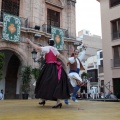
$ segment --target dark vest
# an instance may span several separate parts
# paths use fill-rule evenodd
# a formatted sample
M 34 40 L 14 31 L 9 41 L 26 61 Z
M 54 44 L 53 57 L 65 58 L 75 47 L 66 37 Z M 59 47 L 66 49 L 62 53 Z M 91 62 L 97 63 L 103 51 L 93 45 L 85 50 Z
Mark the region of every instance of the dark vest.
M 69 63 L 70 66 L 70 70 L 77 70 L 77 61 L 75 59 L 75 62 L 73 64 Z M 85 69 L 79 59 L 77 58 L 80 64 L 80 68 L 78 69 L 82 70 L 86 70 Z

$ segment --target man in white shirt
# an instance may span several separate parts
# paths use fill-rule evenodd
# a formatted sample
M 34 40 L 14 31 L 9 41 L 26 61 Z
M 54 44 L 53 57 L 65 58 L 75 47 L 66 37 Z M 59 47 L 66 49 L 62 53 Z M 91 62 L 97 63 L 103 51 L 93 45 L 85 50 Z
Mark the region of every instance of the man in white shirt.
M 71 98 L 74 102 L 78 102 L 76 98 L 77 91 L 80 89 L 80 84 L 82 84 L 82 80 L 79 76 L 79 74 L 80 70 L 84 70 L 84 68 L 81 63 L 81 62 L 83 59 L 85 55 L 86 48 L 84 46 L 82 53 L 81 51 L 81 55 L 79 57 L 78 54 L 79 56 L 79 51 L 77 50 L 74 51 L 73 56 L 72 54 L 70 58 L 68 58 L 69 63 L 68 63 L 70 67 L 70 70 L 68 76 L 70 77 L 70 81 L 72 85 L 74 88 L 74 90 L 72 94 Z M 70 104 L 68 101 L 68 99 L 66 99 L 64 100 L 65 104 Z

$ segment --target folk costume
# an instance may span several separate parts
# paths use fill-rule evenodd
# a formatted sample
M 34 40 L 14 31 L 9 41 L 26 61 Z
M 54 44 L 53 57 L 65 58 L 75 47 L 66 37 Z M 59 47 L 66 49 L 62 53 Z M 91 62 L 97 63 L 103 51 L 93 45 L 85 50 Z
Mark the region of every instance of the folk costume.
M 30 44 L 35 50 L 42 52 L 45 54 L 45 61 L 46 61 L 40 72 L 39 78 L 38 79 L 36 83 L 35 90 L 35 97 L 37 98 L 41 98 L 42 100 L 43 101 L 38 103 L 41 105 L 45 105 L 46 100 L 53 100 L 57 101 L 57 104 L 54 106 L 52 107 L 55 108 L 62 107 L 62 103 L 60 103 L 60 99 L 65 99 L 70 97 L 70 95 L 72 88 L 71 83 L 70 85 L 69 79 L 64 69 L 63 68 L 61 63 L 57 61 L 57 56 L 60 54 L 54 46 L 54 41 L 53 39 L 49 39 L 48 42 L 49 46 L 43 47 L 41 47 L 37 45 L 32 42 L 27 38 L 26 37 L 26 42 Z
M 69 76 L 70 80 L 71 83 L 74 88 L 77 84 L 76 80 L 78 80 L 82 82 L 82 80 L 80 76 L 79 75 L 80 70 L 84 70 L 84 68 L 81 62 L 85 55 L 85 50 L 81 53 L 81 55 L 77 57 L 79 58 L 74 59 L 76 58 L 72 57 L 68 58 L 70 69 L 68 76 Z
M 82 82 L 82 80 L 80 76 L 79 75 L 80 70 L 84 70 L 84 68 L 81 62 L 85 55 L 85 50 L 83 50 L 81 54 L 81 55 L 76 58 L 75 58 L 73 54 L 73 57 L 68 58 L 69 63 L 68 63 L 70 67 L 70 70 L 68 75 L 70 79 L 71 84 L 74 88 L 74 90 L 71 96 L 71 98 L 74 102 L 78 102 L 76 98 L 77 91 L 81 88 L 80 87 L 77 83 L 76 80 L 78 80 Z M 64 100 L 65 104 L 69 105 L 70 103 L 69 104 L 68 99 L 66 99 Z
M 36 98 L 40 98 L 46 100 L 53 100 L 57 101 L 59 99 L 63 99 L 70 98 L 70 94 L 72 89 L 72 87 L 69 81 L 69 79 L 65 71 L 62 66 L 61 62 L 58 62 L 57 60 L 57 56 L 60 54 L 55 47 L 52 47 L 54 46 L 50 44 L 54 41 L 49 41 L 49 43 L 48 44 L 52 46 L 41 47 L 42 51 L 45 55 L 45 62 L 46 60 L 45 64 L 40 72 L 39 78 L 38 79 L 36 83 L 35 92 L 35 96 Z

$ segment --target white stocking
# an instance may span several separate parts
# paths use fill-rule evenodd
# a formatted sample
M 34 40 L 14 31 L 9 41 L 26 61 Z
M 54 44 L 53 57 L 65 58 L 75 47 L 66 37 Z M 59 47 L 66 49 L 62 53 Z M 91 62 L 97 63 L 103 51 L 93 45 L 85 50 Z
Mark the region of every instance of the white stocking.
M 41 99 L 41 102 L 45 101 L 45 99 Z
M 60 99 L 57 99 L 57 105 L 60 103 Z

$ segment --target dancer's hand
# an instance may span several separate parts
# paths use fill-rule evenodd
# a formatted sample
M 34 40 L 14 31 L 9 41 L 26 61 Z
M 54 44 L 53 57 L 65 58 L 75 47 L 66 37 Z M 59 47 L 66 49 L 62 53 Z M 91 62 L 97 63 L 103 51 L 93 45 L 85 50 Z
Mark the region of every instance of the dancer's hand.
M 77 81 L 76 79 L 77 85 L 81 86 L 82 82 L 78 80 Z
M 26 43 L 30 44 L 28 43 L 30 43 L 30 39 L 26 38 Z
M 85 49 L 88 47 L 88 44 L 84 44 L 82 48 Z

